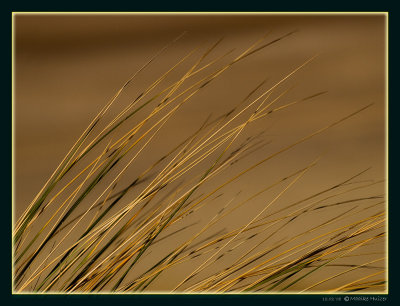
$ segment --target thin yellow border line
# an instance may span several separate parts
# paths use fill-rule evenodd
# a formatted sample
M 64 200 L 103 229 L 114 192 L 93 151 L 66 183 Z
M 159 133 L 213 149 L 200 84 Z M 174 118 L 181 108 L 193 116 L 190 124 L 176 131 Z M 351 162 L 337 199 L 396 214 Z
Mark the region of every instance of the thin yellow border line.
M 385 144 L 385 168 L 386 190 L 385 189 L 386 197 L 386 202 L 385 200 L 387 217 L 386 226 L 386 243 L 385 247 L 386 255 L 386 279 L 387 283 L 386 288 L 387 295 L 389 292 L 389 246 L 388 248 L 389 242 L 389 25 L 389 15 L 385 13 L 385 57 L 385 70 L 386 74 L 385 85 Z
M 170 15 L 174 14 L 183 15 L 242 15 L 348 15 L 380 15 L 384 14 L 385 15 L 389 13 L 388 11 L 364 12 L 228 12 L 189 12 L 182 12 L 168 11 L 164 12 L 160 11 L 150 12 L 117 12 L 94 12 L 76 11 L 56 12 L 58 11 L 50 12 L 38 12 L 20 11 L 12 12 L 12 14 L 43 15 L 69 15 L 73 14 L 78 15 L 111 15 L 115 14 L 130 15 L 134 14 L 153 15 Z
M 385 245 L 386 257 L 386 279 L 387 283 L 385 292 L 377 291 L 363 293 L 349 292 L 345 293 L 339 292 L 328 293 L 324 292 L 287 293 L 283 292 L 277 293 L 256 293 L 248 292 L 212 293 L 171 292 L 137 292 L 133 293 L 127 292 L 73 292 L 69 293 L 53 292 L 14 292 L 14 266 L 13 261 L 14 255 L 13 240 L 11 239 L 12 243 L 11 247 L 12 257 L 12 269 L 11 281 L 12 295 L 111 295 L 258 295 L 262 296 L 269 295 L 389 295 L 389 252 L 388 248 L 389 234 L 388 228 L 389 218 L 388 209 L 389 191 L 388 186 L 389 175 L 388 177 L 389 167 L 388 162 L 389 158 L 388 141 L 389 126 L 388 107 L 389 102 L 388 96 L 389 88 L 388 84 L 389 76 L 389 41 L 389 29 L 388 25 L 389 11 L 382 11 L 380 12 L 12 12 L 12 38 L 11 36 L 12 44 L 12 211 L 12 218 L 11 233 L 13 232 L 14 220 L 14 197 L 15 187 L 14 183 L 15 175 L 15 161 L 14 154 L 15 136 L 14 117 L 15 113 L 14 108 L 14 87 L 15 83 L 14 76 L 14 67 L 15 69 L 14 55 L 15 47 L 14 42 L 15 16 L 18 15 L 109 15 L 117 14 L 130 15 L 171 15 L 175 14 L 182 15 L 308 15 L 344 15 L 348 16 L 353 15 L 385 15 L 385 120 L 385 171 L 386 183 L 385 187 L 386 193 L 386 211 L 387 215 L 386 228 L 386 241 Z
M 13 228 L 15 223 L 14 214 L 15 198 L 14 200 L 15 188 L 15 159 L 14 155 L 15 153 L 14 149 L 15 143 L 15 127 L 14 125 L 15 121 L 14 98 L 14 87 L 15 83 L 14 76 L 15 78 L 14 70 L 15 66 L 14 61 L 14 53 L 15 49 L 14 40 L 14 27 L 15 29 L 14 21 L 15 13 L 12 14 L 11 43 L 12 62 L 11 73 L 12 77 L 11 84 L 12 109 L 12 184 L 11 188 L 12 192 L 12 203 L 11 216 L 12 220 L 11 229 L 11 263 L 12 267 L 11 272 L 11 284 L 12 294 L 16 294 L 14 292 L 14 253 L 13 232 Z

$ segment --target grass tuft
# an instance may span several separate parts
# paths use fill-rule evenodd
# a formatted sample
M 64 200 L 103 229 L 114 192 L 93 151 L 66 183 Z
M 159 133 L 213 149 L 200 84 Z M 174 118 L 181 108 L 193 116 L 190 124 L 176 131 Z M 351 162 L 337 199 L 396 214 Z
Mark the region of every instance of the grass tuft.
M 234 50 L 215 55 L 223 43 L 223 38 L 205 48 L 197 48 L 187 54 L 146 88 L 119 113 L 110 120 L 107 115 L 142 72 L 183 35 L 176 38 L 147 62 L 124 84 L 91 122 L 14 226 L 14 291 L 19 292 L 148 292 L 164 290 L 174 292 L 309 292 L 313 291 L 344 292 L 384 290 L 386 284 L 382 253 L 371 251 L 374 245 L 383 243 L 386 238 L 385 225 L 384 194 L 371 194 L 370 188 L 385 182 L 381 180 L 362 180 L 369 168 L 346 178 L 338 178 L 337 183 L 320 190 L 312 190 L 303 198 L 287 201 L 287 195 L 307 176 L 311 176 L 322 157 L 308 156 L 306 162 L 288 173 L 283 172 L 273 181 L 266 179 L 270 174 L 265 164 L 300 146 L 368 110 L 372 104 L 365 105 L 277 149 L 271 148 L 265 124 L 271 116 L 279 116 L 302 103 L 309 103 L 324 98 L 325 90 L 292 101 L 287 98 L 288 89 L 282 89 L 294 76 L 317 57 L 313 56 L 289 71 L 278 81 L 272 84 L 265 80 L 261 82 L 242 99 L 232 102 L 233 107 L 218 116 L 210 114 L 197 129 L 184 139 L 170 135 L 161 146 L 157 143 L 172 121 L 199 93 L 205 91 L 235 65 L 292 36 L 294 31 L 270 40 L 268 33 L 236 56 Z M 258 191 L 246 190 L 246 181 L 260 169 L 264 169 L 265 183 Z M 155 152 L 159 155 L 151 163 L 142 166 L 142 156 Z M 261 127 L 262 131 L 253 133 L 253 126 Z

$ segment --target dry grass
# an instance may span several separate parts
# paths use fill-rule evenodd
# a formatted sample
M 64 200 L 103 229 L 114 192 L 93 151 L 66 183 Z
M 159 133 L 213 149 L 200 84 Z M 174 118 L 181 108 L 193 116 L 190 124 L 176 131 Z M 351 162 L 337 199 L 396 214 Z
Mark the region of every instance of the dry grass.
M 275 151 L 268 150 L 269 141 L 264 132 L 248 135 L 249 126 L 261 126 L 273 113 L 281 114 L 304 102 L 309 103 L 322 97 L 324 92 L 312 93 L 295 101 L 285 100 L 287 90 L 280 89 L 301 69 L 312 62 L 313 56 L 292 69 L 277 83 L 260 82 L 244 99 L 232 102 L 233 107 L 221 115 L 209 118 L 185 140 L 168 135 L 168 146 L 160 150 L 155 145 L 174 117 L 199 92 L 207 91 L 208 86 L 234 65 L 293 34 L 275 38 L 263 37 L 234 56 L 235 50 L 216 57 L 213 52 L 224 44 L 222 39 L 204 50 L 198 47 L 181 59 L 111 119 L 107 117 L 120 97 L 150 64 L 168 50 L 169 45 L 159 52 L 124 84 L 84 131 L 50 178 L 16 223 L 14 233 L 14 285 L 16 291 L 52 292 L 119 292 L 158 291 L 158 282 L 168 283 L 168 291 L 183 292 L 306 292 L 322 290 L 326 292 L 384 291 L 386 287 L 385 268 L 385 254 L 374 251 L 377 244 L 382 245 L 385 238 L 384 194 L 370 194 L 369 189 L 383 181 L 362 180 L 366 170 L 356 171 L 352 177 L 339 178 L 336 184 L 317 191 L 292 203 L 278 204 L 304 176 L 311 174 L 321 157 L 310 157 L 308 162 L 288 174 L 283 172 L 278 179 L 255 192 L 240 190 L 233 194 L 231 186 L 240 186 L 253 172 L 282 154 L 335 127 L 368 109 L 368 105 L 330 123 Z M 158 151 L 158 158 L 151 164 L 142 165 L 139 158 L 153 149 Z M 231 216 L 244 211 L 248 212 L 241 222 L 233 222 Z M 251 204 L 257 200 L 263 203 L 262 208 L 254 208 Z M 255 160 L 256 152 L 263 152 L 264 158 Z

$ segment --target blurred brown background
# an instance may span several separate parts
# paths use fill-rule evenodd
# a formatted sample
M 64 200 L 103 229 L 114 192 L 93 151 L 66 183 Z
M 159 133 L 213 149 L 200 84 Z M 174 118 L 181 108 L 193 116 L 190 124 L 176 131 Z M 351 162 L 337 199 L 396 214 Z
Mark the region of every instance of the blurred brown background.
M 247 185 L 253 189 L 267 172 L 277 174 L 303 166 L 322 153 L 323 158 L 313 172 L 291 193 L 290 198 L 295 198 L 315 189 L 334 183 L 366 168 L 372 167 L 364 178 L 379 179 L 385 178 L 385 14 L 379 14 L 184 14 L 16 14 L 14 18 L 14 99 L 15 216 L 19 216 L 43 185 L 89 122 L 122 84 L 160 49 L 184 31 L 186 35 L 159 57 L 131 87 L 127 95 L 133 96 L 195 47 L 209 46 L 222 36 L 221 53 L 232 48 L 243 51 L 268 31 L 272 39 L 297 29 L 295 34 L 243 61 L 229 71 L 204 95 L 199 95 L 185 108 L 185 115 L 176 118 L 169 127 L 172 134 L 182 133 L 182 125 L 188 130 L 195 130 L 210 111 L 217 114 L 235 104 L 266 77 L 270 86 L 315 54 L 319 56 L 293 77 L 288 83 L 295 86 L 288 96 L 288 100 L 302 98 L 321 91 L 329 91 L 325 95 L 292 108 L 266 122 L 267 133 L 272 141 L 271 151 L 276 150 L 370 103 L 375 103 L 368 110 L 285 154 L 265 169 L 260 169 Z M 382 184 L 375 190 L 380 194 L 384 193 Z M 257 157 L 263 157 L 262 151 Z

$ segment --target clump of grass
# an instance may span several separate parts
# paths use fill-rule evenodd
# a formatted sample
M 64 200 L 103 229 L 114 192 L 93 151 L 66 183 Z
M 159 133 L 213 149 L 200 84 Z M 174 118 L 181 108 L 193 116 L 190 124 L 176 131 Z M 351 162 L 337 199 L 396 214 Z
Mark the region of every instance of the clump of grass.
M 16 223 L 13 234 L 14 250 L 14 287 L 17 292 L 125 292 L 160 291 L 158 283 L 165 281 L 170 292 L 308 292 L 322 289 L 329 292 L 374 291 L 384 290 L 386 283 L 382 264 L 386 256 L 369 248 L 385 239 L 384 195 L 370 195 L 367 189 L 383 181 L 364 181 L 360 178 L 369 169 L 363 170 L 332 185 L 285 205 L 277 205 L 298 181 L 310 173 L 320 160 L 313 156 L 307 163 L 267 184 L 257 192 L 242 190 L 232 194 L 229 187 L 245 180 L 257 169 L 284 153 L 336 126 L 367 109 L 368 105 L 330 123 L 275 151 L 267 150 L 269 143 L 264 132 L 248 135 L 249 126 L 259 125 L 274 114 L 319 97 L 325 92 L 312 93 L 295 101 L 285 101 L 286 90 L 280 90 L 281 86 L 312 61 L 312 57 L 295 67 L 275 84 L 260 83 L 245 97 L 232 102 L 233 107 L 214 119 L 211 115 L 188 138 L 178 141 L 171 135 L 155 160 L 147 165 L 140 164 L 141 156 L 150 152 L 171 120 L 198 92 L 207 90 L 208 86 L 234 65 L 294 34 L 290 33 L 270 40 L 267 35 L 234 56 L 234 50 L 216 58 L 212 52 L 221 47 L 222 39 L 202 51 L 193 50 L 158 78 L 113 118 L 107 120 L 107 115 L 123 93 L 150 64 L 167 49 L 168 45 L 152 58 L 120 88 L 112 99 L 101 110 L 78 139 L 61 163 Z M 241 222 L 227 223 L 229 217 L 244 209 L 252 215 Z M 261 199 L 263 206 L 258 211 L 251 207 L 251 203 Z M 299 226 L 298 220 L 305 220 L 310 215 L 312 221 Z M 365 192 L 365 196 L 352 196 L 355 191 Z M 253 156 L 262 151 L 265 157 L 258 159 Z M 316 217 L 323 210 L 325 217 Z

